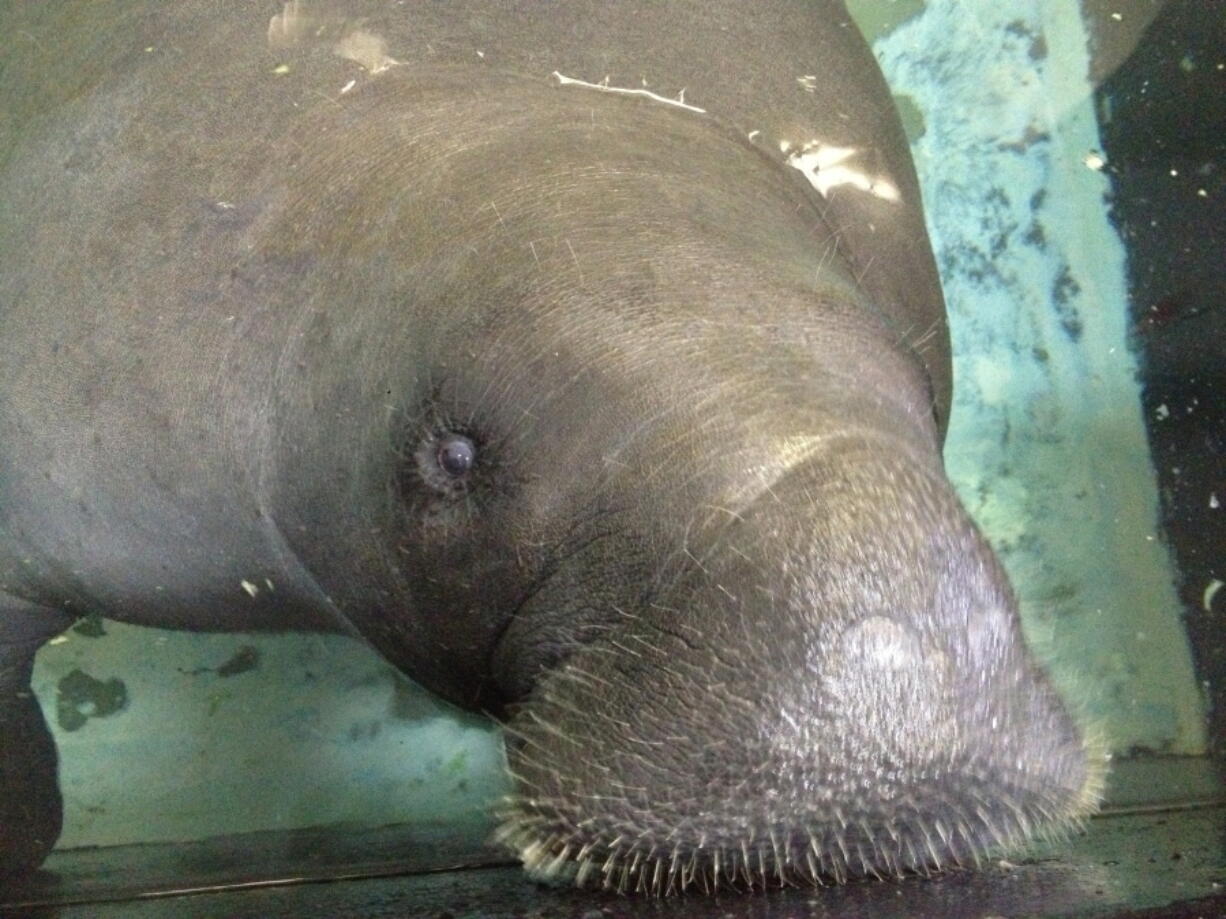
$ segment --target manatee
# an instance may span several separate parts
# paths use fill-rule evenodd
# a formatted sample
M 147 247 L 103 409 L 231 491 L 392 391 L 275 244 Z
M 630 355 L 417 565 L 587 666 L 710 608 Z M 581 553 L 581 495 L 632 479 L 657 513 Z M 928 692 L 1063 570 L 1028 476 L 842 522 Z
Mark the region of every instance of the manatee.
M 941 457 L 952 379 L 944 307 L 907 146 L 882 75 L 840 2 L 537 3 L 252 3 L 66 2 L 6 6 L 0 162 L 0 862 L 11 875 L 35 870 L 62 828 L 55 748 L 29 684 L 34 652 L 82 615 L 196 631 L 328 631 L 357 636 L 435 694 L 503 721 L 513 787 L 496 834 L 538 877 L 654 894 L 927 872 L 1074 826 L 1096 806 L 1103 758 L 1025 646 L 1007 576 L 946 480 Z

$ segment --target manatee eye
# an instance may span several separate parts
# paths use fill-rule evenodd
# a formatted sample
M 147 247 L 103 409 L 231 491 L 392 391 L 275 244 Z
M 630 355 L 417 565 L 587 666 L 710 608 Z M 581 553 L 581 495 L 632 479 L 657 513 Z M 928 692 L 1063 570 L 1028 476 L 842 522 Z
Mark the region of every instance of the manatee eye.
M 435 457 L 439 468 L 450 477 L 459 478 L 465 475 L 471 470 L 476 458 L 476 449 L 470 438 L 457 434 L 449 434 L 440 439 L 437 446 Z

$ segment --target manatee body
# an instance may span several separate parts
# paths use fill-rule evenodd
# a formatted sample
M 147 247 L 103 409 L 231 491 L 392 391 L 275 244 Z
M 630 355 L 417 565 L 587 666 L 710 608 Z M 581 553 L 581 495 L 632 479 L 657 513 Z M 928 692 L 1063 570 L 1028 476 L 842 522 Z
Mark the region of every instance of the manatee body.
M 358 635 L 430 690 L 505 720 L 515 791 L 498 834 L 538 874 L 652 892 L 928 871 L 1078 820 L 1093 807 L 1102 773 L 1082 734 L 1024 648 L 1015 603 L 1000 566 L 951 491 L 939 456 L 951 393 L 947 328 L 912 165 L 882 76 L 839 2 L 499 3 L 78 3 L 8 5 L 0 149 L 0 862 L 10 873 L 33 870 L 56 840 L 62 818 L 54 746 L 28 685 L 34 652 L 83 613 L 188 630 L 326 630 Z

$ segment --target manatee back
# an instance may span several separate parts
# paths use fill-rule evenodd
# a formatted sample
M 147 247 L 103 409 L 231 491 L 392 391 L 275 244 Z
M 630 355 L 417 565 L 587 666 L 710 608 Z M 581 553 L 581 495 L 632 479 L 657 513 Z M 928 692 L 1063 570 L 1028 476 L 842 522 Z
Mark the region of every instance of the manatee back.
M 366 0 L 302 0 L 286 4 L 221 6 L 200 0 L 169 4 L 149 0 L 112 7 L 94 3 L 12 4 L 0 15 L 0 34 L 12 36 L 0 82 L 0 107 L 12 114 L 0 127 L 0 176 L 8 175 L 0 242 L 15 257 L 31 228 L 21 216 L 91 200 L 91 186 L 73 185 L 72 173 L 93 160 L 117 156 L 124 143 L 159 146 L 165 153 L 167 194 L 187 170 L 202 178 L 276 140 L 291 120 L 309 106 L 334 104 L 346 87 L 393 67 L 471 66 L 473 93 L 480 93 L 482 74 L 494 68 L 552 84 L 563 77 L 683 101 L 753 140 L 765 156 L 793 167 L 837 233 L 838 247 L 901 342 L 919 353 L 932 380 L 935 406 L 943 432 L 950 396 L 949 343 L 938 278 L 923 224 L 920 194 L 904 134 L 879 68 L 840 0 L 755 2 L 680 0 L 660 4 L 546 3 L 524 0 L 493 4 L 477 0 L 404 6 Z M 48 149 L 42 134 L 58 121 L 63 138 L 51 147 L 51 163 L 31 163 L 35 151 Z M 14 188 L 47 190 L 49 184 L 62 190 L 44 204 L 13 193 Z M 71 224 L 46 229 L 41 236 L 51 244 L 72 234 Z M 134 221 L 152 202 L 129 200 Z

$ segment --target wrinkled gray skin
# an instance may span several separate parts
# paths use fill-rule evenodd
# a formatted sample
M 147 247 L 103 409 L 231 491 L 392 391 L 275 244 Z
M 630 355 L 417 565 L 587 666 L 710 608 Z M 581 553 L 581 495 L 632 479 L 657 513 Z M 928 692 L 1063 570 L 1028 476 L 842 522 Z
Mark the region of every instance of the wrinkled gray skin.
M 0 91 L 0 245 L 0 865 L 21 872 L 39 864 L 61 827 L 54 748 L 28 684 L 35 649 L 87 611 L 136 623 L 196 630 L 333 630 L 358 635 L 440 696 L 506 718 L 516 792 L 499 834 L 538 874 L 651 891 L 926 870 L 1075 821 L 1092 808 L 1100 777 L 1080 732 L 1024 649 L 1014 600 L 998 563 L 951 491 L 939 457 L 951 386 L 946 326 L 913 171 L 884 81 L 838 2 L 765 2 L 340 4 L 91 2 L 8 4 Z M 455 477 L 439 466 L 439 445 L 456 432 L 475 444 L 473 468 Z M 804 173 L 817 144 L 853 150 Z M 655 92 L 659 99 L 565 82 L 571 79 Z

